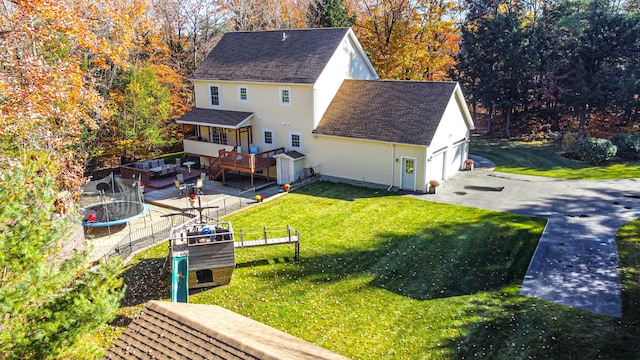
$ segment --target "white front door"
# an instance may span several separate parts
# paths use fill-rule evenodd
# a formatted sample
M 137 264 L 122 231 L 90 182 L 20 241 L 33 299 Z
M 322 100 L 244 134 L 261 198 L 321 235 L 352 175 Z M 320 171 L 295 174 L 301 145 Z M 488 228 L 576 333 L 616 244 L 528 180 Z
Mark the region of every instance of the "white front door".
M 415 167 L 416 163 L 416 158 L 408 158 L 402 157 L 402 169 L 401 184 L 400 188 L 402 189 L 414 191 L 416 190 L 415 184 L 416 182 L 416 171 Z

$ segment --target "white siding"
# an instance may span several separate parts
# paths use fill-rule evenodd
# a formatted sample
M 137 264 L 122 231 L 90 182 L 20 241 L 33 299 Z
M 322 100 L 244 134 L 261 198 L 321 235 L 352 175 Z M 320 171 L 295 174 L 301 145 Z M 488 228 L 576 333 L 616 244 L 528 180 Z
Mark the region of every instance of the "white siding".
M 344 79 L 359 79 L 372 80 L 378 78 L 369 61 L 363 54 L 360 46 L 355 38 L 351 36 L 350 31 L 338 47 L 319 77 L 314 86 L 315 98 L 314 128 L 317 125 L 342 83 Z
M 407 157 L 416 158 L 416 188 L 422 191 L 422 184 L 426 183 L 425 177 L 426 151 L 424 146 L 413 146 L 361 140 L 334 137 L 318 136 L 311 144 L 311 151 L 307 153 L 306 166 L 320 166 L 322 175 L 331 176 L 389 186 L 392 185 L 396 187 L 400 185 L 402 168 L 401 157 Z

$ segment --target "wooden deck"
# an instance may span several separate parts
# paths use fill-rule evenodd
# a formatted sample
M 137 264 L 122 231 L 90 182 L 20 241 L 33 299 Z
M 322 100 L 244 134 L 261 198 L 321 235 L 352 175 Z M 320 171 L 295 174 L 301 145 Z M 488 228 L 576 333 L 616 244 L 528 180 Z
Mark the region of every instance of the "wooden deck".
M 276 161 L 274 155 L 284 152 L 284 148 L 279 148 L 277 149 L 265 151 L 254 154 L 243 153 L 234 151 L 219 150 L 219 156 L 215 163 L 222 171 L 220 173 L 223 179 L 223 184 L 225 180 L 224 170 L 233 170 L 251 174 L 251 184 L 254 185 L 254 180 L 253 175 L 257 172 L 266 170 L 266 174 L 267 178 L 270 178 L 269 169 L 276 166 Z M 217 170 L 210 170 L 210 175 L 216 176 Z

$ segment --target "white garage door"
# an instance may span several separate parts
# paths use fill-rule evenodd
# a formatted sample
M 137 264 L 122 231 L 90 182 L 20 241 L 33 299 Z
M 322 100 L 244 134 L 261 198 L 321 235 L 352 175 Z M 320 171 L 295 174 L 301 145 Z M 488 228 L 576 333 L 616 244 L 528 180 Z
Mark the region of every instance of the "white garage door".
M 443 180 L 445 160 L 446 151 L 444 151 L 433 155 L 430 164 L 429 168 L 430 168 L 429 172 L 430 176 L 426 181 L 432 180 L 436 180 L 440 181 Z
M 451 157 L 451 162 L 449 168 L 449 177 L 452 176 L 461 169 L 462 165 L 463 157 L 464 143 L 456 146 L 452 148 Z

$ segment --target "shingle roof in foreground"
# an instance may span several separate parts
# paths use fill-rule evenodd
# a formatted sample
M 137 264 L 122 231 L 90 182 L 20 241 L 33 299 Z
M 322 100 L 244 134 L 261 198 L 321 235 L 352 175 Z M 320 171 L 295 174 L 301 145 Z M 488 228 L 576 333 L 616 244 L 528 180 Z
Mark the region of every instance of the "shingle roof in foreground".
M 220 307 L 211 305 L 149 301 L 139 316 L 133 321 L 105 354 L 104 359 L 274 359 L 300 359 L 347 359 L 340 355 Z
M 313 133 L 318 134 L 398 143 L 429 146 L 448 104 L 454 93 L 457 83 L 453 82 L 395 81 L 378 80 L 345 80 Z
M 349 28 L 326 28 L 322 29 L 309 29 L 245 32 L 230 32 L 225 34 L 194 73 L 192 78 L 203 80 L 238 81 L 247 81 L 281 83 L 314 83 L 349 30 Z

